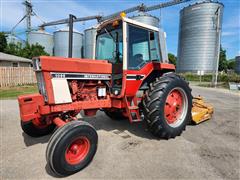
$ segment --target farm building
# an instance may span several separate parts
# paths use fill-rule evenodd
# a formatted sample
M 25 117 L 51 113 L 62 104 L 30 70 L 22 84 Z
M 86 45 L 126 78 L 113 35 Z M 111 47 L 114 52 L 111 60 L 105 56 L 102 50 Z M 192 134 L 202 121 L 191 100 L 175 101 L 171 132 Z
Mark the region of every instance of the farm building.
M 0 52 L 0 67 L 31 67 L 32 65 L 32 60 L 30 59 L 25 58 L 21 57 L 8 54 Z

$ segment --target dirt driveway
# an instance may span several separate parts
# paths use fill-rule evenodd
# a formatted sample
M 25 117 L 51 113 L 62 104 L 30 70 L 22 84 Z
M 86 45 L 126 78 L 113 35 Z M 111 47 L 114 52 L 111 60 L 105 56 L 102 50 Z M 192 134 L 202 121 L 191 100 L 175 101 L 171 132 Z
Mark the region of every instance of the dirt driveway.
M 236 94 L 225 91 L 194 87 L 193 92 L 194 96 L 200 94 L 215 106 L 215 113 L 213 119 L 196 126 L 188 126 L 185 132 L 179 137 L 167 141 L 155 139 L 147 130 L 144 122 L 136 124 L 130 124 L 126 121 L 114 121 L 110 119 L 101 112 L 94 118 L 86 118 L 90 123 L 94 125 L 98 132 L 99 138 L 99 143 L 98 150 L 94 159 L 87 168 L 78 173 L 68 177 L 65 179 L 177 179 L 239 179 L 240 159 L 239 160 L 240 148 L 240 129 L 239 125 L 240 117 L 240 96 Z M 0 122 L 1 144 L 0 150 L 1 156 L 0 163 L 0 179 L 51 179 L 56 178 L 50 171 L 45 159 L 45 150 L 50 136 L 38 138 L 30 138 L 22 132 L 20 125 L 18 107 L 16 100 L 2 100 L 0 103 Z

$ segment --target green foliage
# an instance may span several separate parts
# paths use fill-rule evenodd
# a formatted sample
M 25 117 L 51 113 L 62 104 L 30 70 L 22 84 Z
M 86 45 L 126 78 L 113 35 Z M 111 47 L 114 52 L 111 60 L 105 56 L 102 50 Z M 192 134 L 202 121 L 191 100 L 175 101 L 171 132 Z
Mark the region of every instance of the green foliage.
M 9 44 L 8 44 L 4 51 L 5 53 L 14 55 L 31 59 L 34 57 L 40 56 L 43 55 L 50 55 L 44 51 L 44 47 L 38 44 L 31 45 L 27 43 L 25 43 L 27 44 L 23 47 L 21 43 L 15 44 L 11 43 Z
M 219 60 L 219 65 L 218 70 L 221 71 L 222 71 L 226 72 L 228 67 L 228 62 L 226 56 L 226 50 L 223 49 L 221 45 L 220 49 Z
M 5 33 L 1 32 L 0 33 L 0 52 L 4 52 L 4 50 L 7 46 L 7 42 Z
M 44 47 L 43 47 L 40 45 L 39 44 L 31 45 L 27 43 L 25 47 L 22 50 L 22 57 L 24 57 L 32 59 L 34 57 L 40 56 L 43 55 L 50 55 L 44 51 Z
M 171 53 L 168 53 L 168 55 L 169 63 L 174 64 L 176 67 L 176 63 L 177 59 L 175 55 Z
M 12 55 L 21 56 L 22 50 L 22 44 L 20 43 L 15 44 L 13 43 L 9 43 L 4 50 L 4 53 L 11 54 Z
M 231 59 L 229 60 L 228 61 L 228 69 L 234 70 L 236 65 L 236 63 L 235 59 Z
M 218 81 L 221 82 L 235 82 L 240 83 L 240 75 L 233 73 L 234 74 L 230 74 L 222 73 L 224 74 L 219 74 L 218 77 Z M 183 77 L 188 81 L 199 81 L 200 79 L 199 75 L 190 73 L 186 73 L 182 74 L 179 74 Z M 206 74 L 202 76 L 202 82 L 211 82 L 212 80 L 212 74 Z

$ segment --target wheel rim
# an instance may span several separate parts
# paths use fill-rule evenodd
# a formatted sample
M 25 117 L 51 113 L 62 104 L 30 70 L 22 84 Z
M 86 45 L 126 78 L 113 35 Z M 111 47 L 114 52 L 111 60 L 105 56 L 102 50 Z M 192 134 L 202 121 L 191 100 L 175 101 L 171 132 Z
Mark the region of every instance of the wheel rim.
M 167 96 L 164 109 L 165 118 L 168 125 L 175 128 L 176 127 L 180 126 L 184 120 L 187 114 L 188 108 L 188 104 L 187 97 L 185 91 L 181 88 L 173 88 L 175 89 L 171 90 Z
M 66 148 L 65 158 L 66 160 L 69 164 L 74 165 L 80 163 L 87 155 L 90 149 L 90 143 L 88 139 L 89 138 L 84 137 L 80 137 L 76 139 L 68 146 L 67 150 Z

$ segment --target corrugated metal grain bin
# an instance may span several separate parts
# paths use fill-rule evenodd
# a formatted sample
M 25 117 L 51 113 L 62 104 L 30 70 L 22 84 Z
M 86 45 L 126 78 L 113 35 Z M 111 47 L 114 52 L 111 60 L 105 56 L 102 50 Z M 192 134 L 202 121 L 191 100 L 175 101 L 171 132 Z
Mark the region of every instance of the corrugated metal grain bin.
M 84 58 L 93 59 L 95 51 L 96 38 L 97 30 L 95 27 L 91 27 L 93 28 L 86 29 L 84 32 Z
M 180 19 L 179 36 L 178 49 L 177 72 L 191 72 L 195 73 L 198 71 L 203 71 L 206 73 L 211 73 L 217 69 L 217 60 L 219 56 L 220 40 L 222 21 L 223 8 L 223 4 L 215 2 L 209 1 L 198 3 L 194 4 L 182 9 L 180 12 Z
M 68 54 L 69 28 L 67 27 L 54 32 L 54 54 L 55 56 L 68 57 Z M 78 58 L 82 58 L 83 50 L 83 34 L 75 30 L 73 32 L 73 44 L 72 49 L 73 47 L 72 53 L 72 57 Z
M 50 55 L 53 55 L 53 35 L 47 32 L 42 30 L 37 30 L 39 31 L 32 31 L 27 34 L 28 38 L 29 45 L 30 44 L 37 44 L 37 43 L 42 46 L 43 46 L 45 51 Z
M 148 25 L 150 25 L 159 28 L 159 39 L 160 43 L 160 48 L 161 54 L 163 61 L 167 62 L 168 60 L 167 50 L 166 45 L 166 41 L 165 34 L 162 28 L 160 28 L 159 27 L 160 19 L 156 17 L 144 12 L 139 12 L 137 16 L 135 16 L 129 17 L 132 19 Z M 141 44 L 141 47 L 139 47 L 139 52 L 146 52 L 148 48 L 148 44 Z
M 24 47 L 25 42 L 17 37 L 13 35 L 9 34 L 9 36 L 8 34 L 6 38 L 8 45 L 9 43 L 16 44 L 21 43 Z
M 130 18 L 140 22 L 146 24 L 157 27 L 159 27 L 159 22 L 160 22 L 159 18 L 156 17 L 144 12 L 139 12 L 138 15 L 130 17 Z

